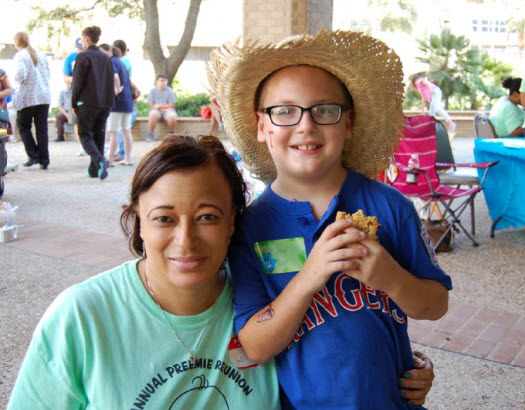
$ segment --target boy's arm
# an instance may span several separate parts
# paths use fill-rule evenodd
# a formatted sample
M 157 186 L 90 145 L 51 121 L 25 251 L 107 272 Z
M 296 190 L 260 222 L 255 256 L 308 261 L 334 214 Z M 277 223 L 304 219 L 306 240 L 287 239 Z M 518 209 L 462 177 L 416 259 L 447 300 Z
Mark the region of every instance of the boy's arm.
M 367 248 L 367 255 L 355 260 L 359 267 L 344 273 L 355 278 L 374 289 L 381 290 L 388 294 L 404 312 L 408 316 L 415 319 L 437 320 L 445 314 L 448 308 L 448 290 L 441 284 L 435 280 L 416 277 L 402 267 L 379 243 L 370 238 L 366 238 L 360 242 Z
M 350 227 L 351 223 L 347 220 L 340 220 L 327 227 L 313 248 L 302 268 L 286 286 L 276 299 L 251 317 L 239 332 L 239 337 L 245 351 L 250 359 L 261 364 L 266 362 L 286 348 L 290 343 L 303 320 L 314 294 L 323 288 L 333 273 L 353 268 L 354 264 L 352 259 L 362 254 L 363 246 L 346 247 L 350 243 L 358 241 L 366 235 Z M 341 233 L 346 228 L 347 232 Z

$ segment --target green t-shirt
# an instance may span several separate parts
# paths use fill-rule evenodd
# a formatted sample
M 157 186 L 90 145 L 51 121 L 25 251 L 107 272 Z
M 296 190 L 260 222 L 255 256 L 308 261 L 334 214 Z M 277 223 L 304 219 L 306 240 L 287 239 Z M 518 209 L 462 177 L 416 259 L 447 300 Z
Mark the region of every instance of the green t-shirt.
M 229 350 L 234 333 L 233 324 L 232 291 L 228 281 L 215 305 L 196 316 L 175 316 L 167 313 L 170 322 L 186 345 L 195 349 L 196 360 L 192 366 L 188 354 L 174 336 L 159 308 L 144 289 L 136 269 L 137 261 L 130 261 L 118 267 L 65 290 L 50 306 L 37 326 L 11 396 L 8 409 L 102 409 L 177 409 L 181 408 L 212 409 L 269 409 L 280 408 L 277 376 L 274 362 L 241 370 L 235 367 L 230 359 L 232 352 L 238 355 L 238 350 Z M 199 346 L 194 345 L 204 331 Z
M 497 137 L 509 137 L 512 131 L 523 125 L 525 118 L 525 113 L 519 106 L 511 102 L 505 95 L 499 99 L 493 107 L 490 113 L 489 118 L 494 127 Z

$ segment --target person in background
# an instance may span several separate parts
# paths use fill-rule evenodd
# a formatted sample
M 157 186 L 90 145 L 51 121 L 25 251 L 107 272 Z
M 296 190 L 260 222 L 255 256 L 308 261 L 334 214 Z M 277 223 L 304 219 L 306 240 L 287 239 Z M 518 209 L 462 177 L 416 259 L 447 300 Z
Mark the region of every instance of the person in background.
M 14 96 L 13 107 L 17 112 L 17 125 L 29 160 L 22 165 L 28 167 L 39 163 L 41 169 L 47 170 L 50 162 L 48 146 L 48 115 L 51 98 L 49 85 L 50 73 L 46 54 L 31 48 L 29 36 L 24 32 L 17 32 L 14 38 L 14 44 L 18 51 L 14 57 L 16 70 L 14 78 L 19 85 Z M 32 132 L 33 121 L 36 129 L 36 142 Z
M 65 129 L 64 125 L 69 123 L 69 114 L 66 107 L 68 106 L 66 94 L 67 92 L 67 88 L 59 93 L 58 102 L 58 107 L 59 111 L 57 113 L 55 117 L 55 121 L 57 132 L 57 137 L 53 142 L 61 142 L 65 141 Z
M 228 243 L 245 205 L 245 185 L 233 159 L 215 137 L 198 137 L 168 136 L 142 159 L 131 182 L 129 201 L 123 208 L 120 220 L 132 252 L 137 258 L 64 290 L 50 306 L 38 324 L 20 370 L 8 404 L 7 410 L 38 409 L 120 409 L 124 408 L 179 409 L 236 409 L 279 410 L 279 389 L 274 362 L 259 366 L 246 360 L 233 329 L 232 291 L 225 266 Z
M 489 119 L 493 126 L 497 137 L 524 137 L 524 129 L 525 113 L 519 105 L 521 102 L 520 88 L 522 85 L 522 79 L 509 77 L 502 82 L 502 86 L 509 90 L 509 96 L 500 97 L 490 111 Z
M 211 52 L 208 78 L 219 102 L 228 137 L 254 175 L 268 184 L 264 192 L 248 206 L 232 239 L 228 256 L 234 295 L 235 325 L 242 345 L 251 360 L 261 364 L 275 357 L 282 391 L 281 402 L 283 408 L 412 409 L 424 403 L 425 393 L 407 388 L 407 380 L 414 378 L 414 361 L 407 330 L 408 318 L 437 320 L 446 313 L 451 279 L 440 267 L 425 229 L 412 203 L 396 190 L 369 177 L 385 167 L 403 127 L 403 75 L 400 61 L 393 50 L 377 39 L 359 33 L 339 31 L 320 31 L 316 36 L 293 36 L 277 44 L 226 44 Z M 354 214 L 358 209 L 381 224 L 377 240 L 354 227 L 352 220 L 335 220 L 338 210 Z
M 174 133 L 176 124 L 177 114 L 175 108 L 176 97 L 172 88 L 167 85 L 167 77 L 162 74 L 158 74 L 156 81 L 156 87 L 152 88 L 148 95 L 147 101 L 150 106 L 150 109 L 148 119 L 148 134 L 146 140 L 148 141 L 152 141 L 154 137 L 153 133 L 159 120 L 163 120 L 167 123 L 168 133 Z
M 72 108 L 78 120 L 79 134 L 82 146 L 91 159 L 88 169 L 88 175 L 93 178 L 105 179 L 108 175 L 109 162 L 104 156 L 104 149 L 106 122 L 115 100 L 115 85 L 113 67 L 110 58 L 99 50 L 97 44 L 102 30 L 96 26 L 89 26 L 82 31 L 82 42 L 84 51 L 77 56 L 73 74 L 72 91 Z
M 137 86 L 133 83 L 132 78 L 132 66 L 127 54 L 129 50 L 128 51 L 127 44 L 122 40 L 115 40 L 112 45 L 118 50 L 119 54 L 118 56 L 125 67 L 129 77 L 130 83 L 132 89 L 133 105 L 133 110 L 131 116 L 130 128 L 132 129 L 137 117 L 137 109 L 136 100 L 140 97 L 141 93 Z M 118 150 L 114 158 L 115 163 L 124 159 L 125 152 L 122 132 L 119 130 L 118 137 Z
M 72 97 L 72 90 L 71 86 L 72 84 L 74 67 L 78 54 L 83 51 L 82 39 L 78 37 L 75 41 L 75 51 L 67 55 L 63 67 L 63 78 L 66 85 L 66 101 L 64 108 L 67 113 L 67 123 L 73 125 L 75 136 L 81 146 L 77 156 L 83 156 L 87 155 L 81 144 L 78 129 L 78 122 L 76 117 L 73 112 L 71 99 Z
M 5 71 L 0 68 L 0 108 L 5 114 L 5 119 L 0 120 L 0 128 L 6 129 L 9 136 L 9 141 L 12 142 L 13 135 L 13 131 L 12 126 L 9 120 L 8 99 L 13 93 L 13 89 L 11 85 L 7 75 Z
M 111 58 L 115 79 L 115 91 L 117 96 L 108 118 L 108 133 L 110 138 L 108 159 L 110 167 L 114 166 L 115 158 L 115 154 L 118 147 L 118 132 L 122 130 L 125 150 L 124 160 L 119 164 L 128 166 L 132 165 L 130 158 L 132 146 L 131 127 L 130 125 L 133 106 L 132 91 L 128 75 L 125 67 L 118 56 L 119 52 L 117 48 L 109 46 L 108 44 L 102 44 L 98 47 Z
M 425 102 L 430 103 L 429 114 L 435 117 L 439 115 L 446 121 L 449 132 L 454 133 L 456 126 L 455 122 L 453 122 L 449 114 L 446 112 L 442 106 L 442 90 L 434 83 L 418 75 L 411 76 L 411 83 L 418 91 L 422 97 L 421 110 L 422 114 L 424 112 Z
M 210 108 L 211 112 L 210 125 L 209 134 L 214 135 L 215 130 L 221 131 L 223 130 L 223 126 L 220 108 L 217 101 L 216 97 L 210 94 Z

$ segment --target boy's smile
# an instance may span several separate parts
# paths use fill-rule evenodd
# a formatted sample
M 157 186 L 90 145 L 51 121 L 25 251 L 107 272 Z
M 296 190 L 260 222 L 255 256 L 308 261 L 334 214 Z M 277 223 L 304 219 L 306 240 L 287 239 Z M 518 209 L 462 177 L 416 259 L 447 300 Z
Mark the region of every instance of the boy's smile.
M 319 125 L 314 122 L 310 112 L 303 112 L 299 123 L 293 126 L 277 126 L 272 123 L 268 114 L 258 112 L 258 141 L 267 145 L 277 170 L 277 181 L 284 179 L 288 181 L 322 180 L 347 174 L 341 164 L 341 155 L 344 143 L 351 135 L 351 128 L 350 111 L 343 111 L 340 121 L 334 124 L 326 125 Z M 346 104 L 341 83 L 333 75 L 322 69 L 317 67 L 303 65 L 285 67 L 272 74 L 263 87 L 259 104 L 259 108 L 263 108 L 278 105 L 294 105 L 302 107 L 311 107 L 317 104 Z

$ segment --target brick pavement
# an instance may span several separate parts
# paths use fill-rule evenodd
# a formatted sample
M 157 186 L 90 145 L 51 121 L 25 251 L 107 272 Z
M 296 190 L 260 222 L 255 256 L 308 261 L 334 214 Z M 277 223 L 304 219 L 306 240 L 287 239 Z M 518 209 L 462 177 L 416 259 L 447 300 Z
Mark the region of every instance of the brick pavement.
M 422 321 L 410 320 L 408 330 L 412 342 L 521 367 L 525 367 L 525 315 L 479 307 L 468 304 L 450 304 L 448 313 L 438 321 Z M 17 240 L 3 245 L 39 254 L 90 265 L 106 270 L 132 258 L 125 239 L 97 233 L 89 233 L 84 230 L 55 225 L 39 221 L 20 218 L 17 223 L 24 225 Z

